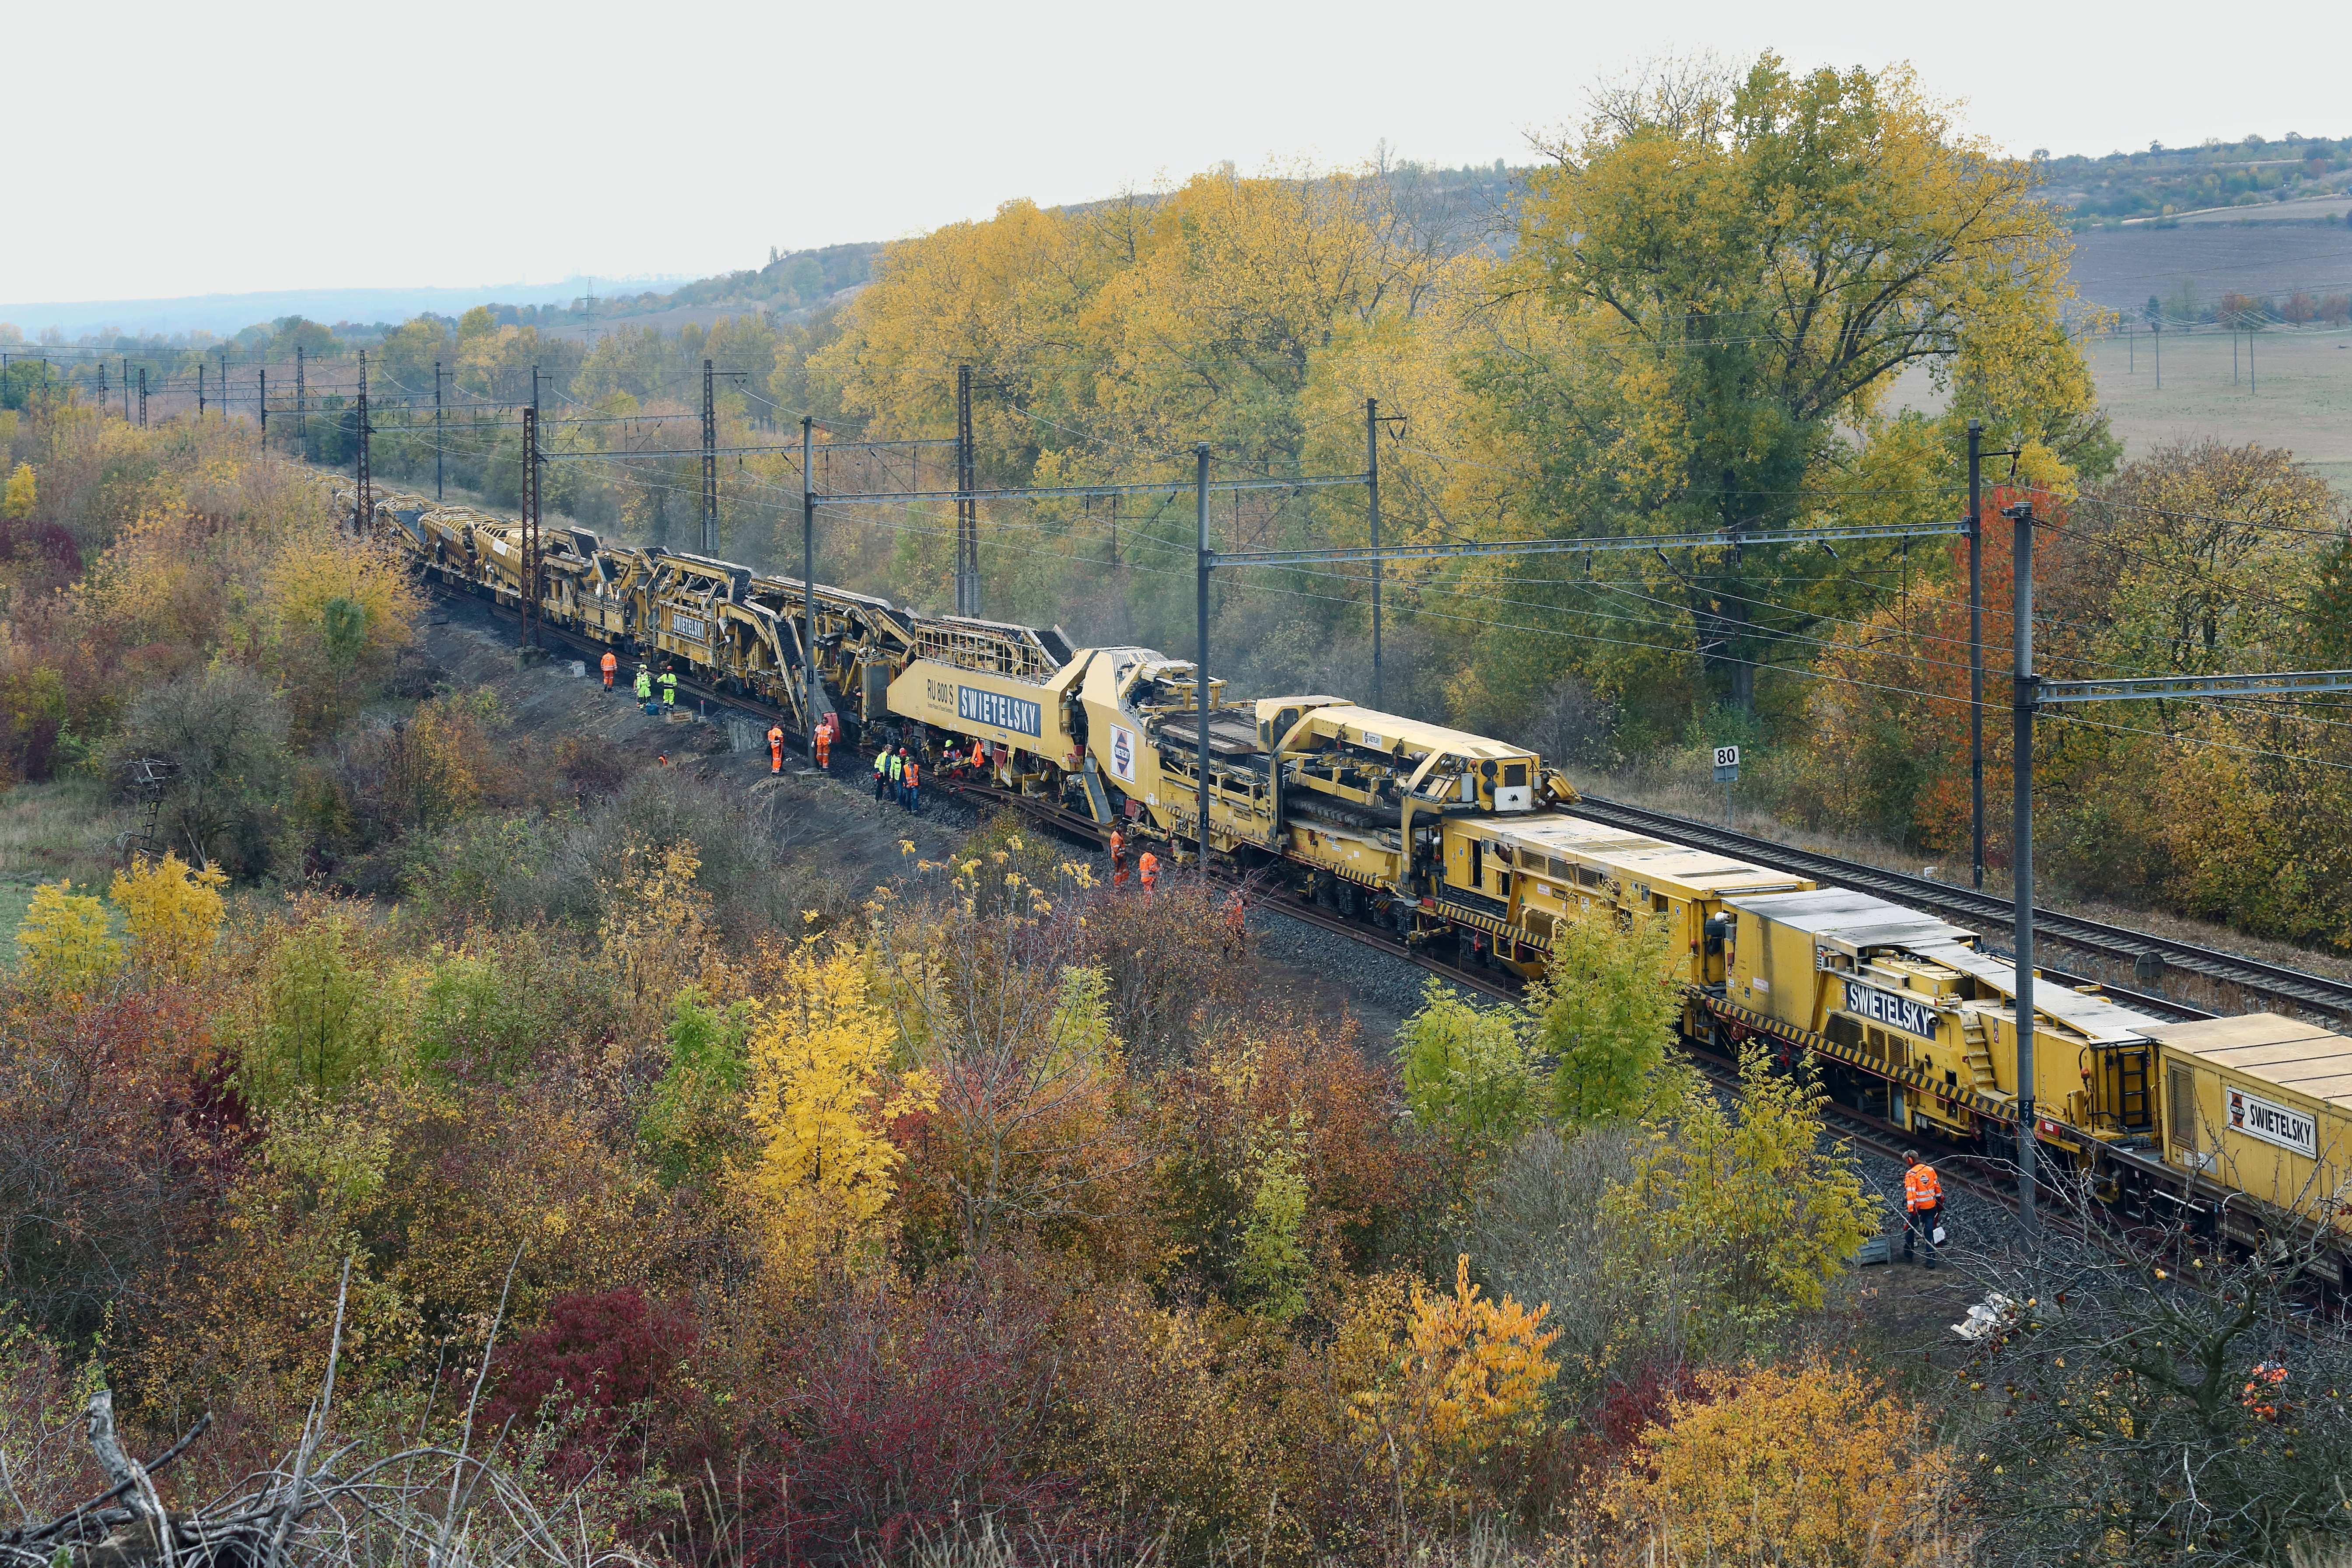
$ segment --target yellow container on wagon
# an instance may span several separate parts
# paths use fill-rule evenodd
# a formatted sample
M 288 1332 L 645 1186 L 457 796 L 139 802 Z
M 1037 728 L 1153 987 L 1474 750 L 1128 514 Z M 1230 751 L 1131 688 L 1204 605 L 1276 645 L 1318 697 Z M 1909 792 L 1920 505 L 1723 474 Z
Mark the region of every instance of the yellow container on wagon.
M 2276 1014 L 2256 1014 L 2158 1025 L 2149 1031 L 2161 1047 L 2165 1097 L 2164 1154 L 2166 1164 L 2304 1219 L 2336 1203 L 2352 1168 L 2352 1040 L 2321 1026 Z M 2233 1215 L 2225 1206 L 2221 1225 L 2232 1234 L 2251 1239 L 2252 1215 Z M 2339 1228 L 2352 1229 L 2340 1213 L 2334 1219 Z

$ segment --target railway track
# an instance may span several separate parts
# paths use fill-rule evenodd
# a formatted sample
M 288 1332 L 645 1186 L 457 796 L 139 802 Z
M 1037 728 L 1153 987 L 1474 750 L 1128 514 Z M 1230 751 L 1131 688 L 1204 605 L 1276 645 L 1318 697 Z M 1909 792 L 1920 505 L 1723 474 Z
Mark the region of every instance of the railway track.
M 2014 905 L 2006 899 L 1922 877 L 1892 871 L 1643 807 L 1587 795 L 1570 809 L 1576 815 L 1841 885 L 1859 888 L 1973 924 L 1999 929 L 2011 921 Z M 2081 950 L 2128 963 L 2152 953 L 2167 966 L 2258 994 L 2322 1011 L 2336 1020 L 2352 1019 L 2352 983 L 2112 925 L 2036 906 L 2036 932 Z M 2150 992 L 2134 992 L 2108 984 L 2109 994 L 2177 1009 L 2184 1005 Z

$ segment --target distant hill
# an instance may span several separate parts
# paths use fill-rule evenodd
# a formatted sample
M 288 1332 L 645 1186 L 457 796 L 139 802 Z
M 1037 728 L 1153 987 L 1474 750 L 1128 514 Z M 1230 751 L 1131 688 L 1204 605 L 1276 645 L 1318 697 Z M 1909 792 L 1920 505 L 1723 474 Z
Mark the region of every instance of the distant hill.
M 2234 216 L 2260 218 L 2273 216 L 2264 210 L 2293 203 L 2274 215 L 2283 220 L 2326 222 L 2331 208 L 2313 204 L 2352 192 L 2352 138 L 2311 138 L 2294 133 L 2275 142 L 2255 135 L 2227 144 L 2212 137 L 2198 147 L 2112 153 L 2103 157 L 2071 155 L 2053 159 L 2037 152 L 2052 202 L 2068 210 L 2078 228 L 2177 220 L 2183 215 L 2241 208 Z
M 52 329 L 68 341 L 97 336 L 167 337 L 200 331 L 226 338 L 255 323 L 297 316 L 324 323 L 396 323 L 423 313 L 456 316 L 477 305 L 567 304 L 590 292 L 596 280 L 573 278 L 539 285 L 510 283 L 466 288 L 318 289 L 144 300 L 0 303 L 0 320 L 19 327 L 28 342 Z M 676 278 L 653 278 L 636 281 L 656 285 L 675 283 Z

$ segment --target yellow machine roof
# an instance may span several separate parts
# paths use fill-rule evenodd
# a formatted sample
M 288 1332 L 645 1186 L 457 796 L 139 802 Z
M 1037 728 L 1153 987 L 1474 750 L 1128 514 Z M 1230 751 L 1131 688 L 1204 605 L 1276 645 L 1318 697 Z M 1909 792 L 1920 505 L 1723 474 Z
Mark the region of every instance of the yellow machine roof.
M 1314 708 L 1308 716 L 1319 722 L 1329 722 L 1378 736 L 1382 748 L 1402 741 L 1406 750 L 1417 753 L 1433 752 L 1476 760 L 1512 760 L 1535 757 L 1533 752 L 1497 741 L 1349 704 L 1330 704 Z
M 2168 1047 L 2215 1066 L 2352 1110 L 2352 1039 L 2314 1024 L 2277 1014 L 2256 1014 L 2165 1024 L 2149 1029 L 2149 1034 Z
M 1572 854 L 1612 868 L 1622 879 L 1669 883 L 1719 892 L 1760 893 L 1801 888 L 1807 880 L 1790 874 L 1732 859 L 1708 850 L 1676 845 L 1621 828 L 1561 813 L 1497 819 L 1492 826 L 1496 839 L 1552 854 Z
M 2005 1012 L 2013 1021 L 2016 970 L 2012 963 L 1980 952 L 1970 945 L 1974 933 L 1933 916 L 1851 888 L 1822 888 L 1812 891 L 1727 900 L 1732 907 L 1808 933 L 1818 946 L 1862 958 L 1876 950 L 1894 948 L 1972 976 L 2013 1003 Z M 2158 1022 L 2102 994 L 2085 994 L 2051 981 L 2035 986 L 2036 1018 L 2057 1021 L 2094 1044 L 2125 1043 L 2149 1037 Z

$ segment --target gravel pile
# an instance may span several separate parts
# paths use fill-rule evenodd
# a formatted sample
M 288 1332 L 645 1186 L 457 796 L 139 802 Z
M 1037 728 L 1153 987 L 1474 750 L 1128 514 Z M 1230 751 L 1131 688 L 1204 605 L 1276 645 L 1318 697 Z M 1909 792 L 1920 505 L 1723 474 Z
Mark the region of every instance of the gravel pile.
M 1430 972 L 1383 951 L 1261 907 L 1251 911 L 1248 925 L 1255 939 L 1255 952 L 1265 958 L 1297 965 L 1360 995 L 1384 1011 L 1408 1016 L 1423 1006 L 1424 984 L 1433 977 Z M 1483 1006 L 1495 1005 L 1488 999 L 1445 982 L 1446 989 L 1464 1001 Z

